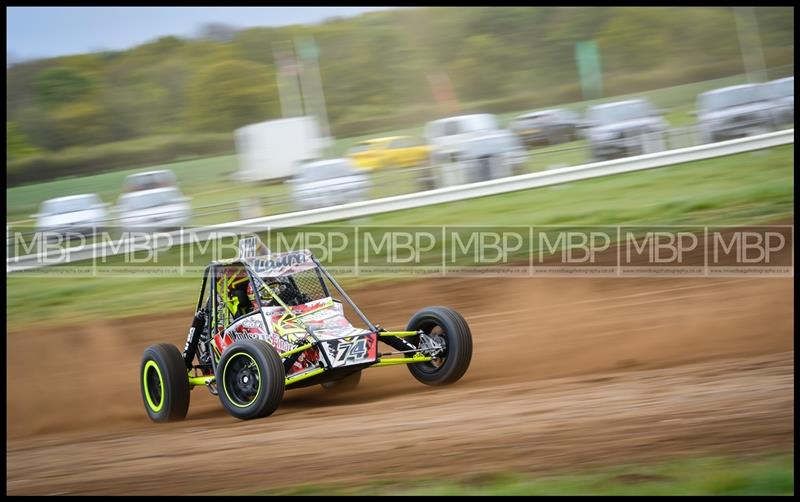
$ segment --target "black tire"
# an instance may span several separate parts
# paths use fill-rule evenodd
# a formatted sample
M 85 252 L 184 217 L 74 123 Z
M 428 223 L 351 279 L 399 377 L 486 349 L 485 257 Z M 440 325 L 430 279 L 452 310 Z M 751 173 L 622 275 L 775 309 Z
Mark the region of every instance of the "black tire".
M 570 131 L 570 141 L 576 141 L 581 138 L 580 137 L 579 133 L 577 128 L 573 126 Z
M 157 344 L 149 347 L 145 350 L 140 367 L 140 388 L 145 408 L 148 415 L 153 422 L 182 421 L 187 415 L 190 399 L 190 388 L 186 368 L 182 354 L 176 346 L 169 344 Z
M 280 358 L 274 348 L 266 342 L 258 339 L 250 339 L 236 342 L 225 350 L 218 364 L 216 378 L 218 391 L 221 402 L 228 412 L 235 417 L 244 420 L 266 417 L 274 412 L 282 400 L 285 388 L 285 371 Z
M 569 132 L 565 129 L 556 129 L 555 135 L 549 138 L 548 143 L 550 146 L 564 143 L 569 140 Z
M 328 391 L 334 393 L 347 392 L 355 389 L 358 387 L 361 377 L 361 370 L 360 370 L 346 377 L 339 380 L 335 380 L 322 383 L 321 386 Z
M 428 307 L 418 312 L 412 317 L 407 326 L 406 331 L 416 331 L 421 330 L 429 335 L 443 337 L 445 341 L 445 351 L 442 357 L 430 362 L 408 364 L 409 371 L 419 381 L 427 385 L 444 385 L 454 383 L 464 375 L 470 364 L 472 353 L 472 339 L 470 330 L 466 321 L 457 311 L 446 307 Z M 411 337 L 412 343 L 419 344 L 419 337 Z M 412 357 L 413 353 L 406 356 Z

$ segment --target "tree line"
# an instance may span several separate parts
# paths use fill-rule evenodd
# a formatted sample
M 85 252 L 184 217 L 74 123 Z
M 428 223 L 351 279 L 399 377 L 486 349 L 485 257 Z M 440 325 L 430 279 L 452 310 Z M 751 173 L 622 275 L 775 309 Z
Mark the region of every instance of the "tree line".
M 330 19 L 322 24 L 240 29 L 210 24 L 195 38 L 164 37 L 128 50 L 90 53 L 19 63 L 7 68 L 7 161 L 64 149 L 152 137 L 217 133 L 226 135 L 239 126 L 281 116 L 272 47 L 300 37 L 313 37 L 319 48 L 319 67 L 333 134 L 342 137 L 413 125 L 435 117 L 437 110 L 430 82 L 431 75 L 445 73 L 464 108 L 499 112 L 582 99 L 574 51 L 577 42 L 596 40 L 608 93 L 644 90 L 744 72 L 733 9 L 720 7 L 685 8 L 597 7 L 404 8 L 368 13 L 352 18 Z M 793 62 L 793 8 L 766 7 L 755 10 L 768 67 Z

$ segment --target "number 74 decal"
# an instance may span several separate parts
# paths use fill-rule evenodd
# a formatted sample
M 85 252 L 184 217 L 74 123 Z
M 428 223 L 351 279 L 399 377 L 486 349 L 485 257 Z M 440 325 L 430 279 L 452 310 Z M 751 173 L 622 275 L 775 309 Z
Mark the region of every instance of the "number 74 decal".
M 343 363 L 360 360 L 366 357 L 368 351 L 366 341 L 364 338 L 360 338 L 352 342 L 341 342 L 338 346 L 338 350 L 335 361 L 337 363 Z

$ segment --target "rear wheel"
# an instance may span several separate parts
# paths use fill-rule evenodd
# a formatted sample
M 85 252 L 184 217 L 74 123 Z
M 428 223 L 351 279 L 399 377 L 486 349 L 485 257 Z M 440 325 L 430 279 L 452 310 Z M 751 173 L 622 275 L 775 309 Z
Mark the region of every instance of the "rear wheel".
M 157 344 L 149 347 L 145 350 L 140 367 L 141 391 L 145 408 L 151 420 L 155 422 L 162 422 L 183 420 L 188 412 L 190 397 L 190 388 L 186 368 L 183 357 L 178 348 L 170 344 Z
M 217 385 L 221 402 L 231 415 L 241 419 L 252 419 L 265 417 L 273 413 L 281 402 L 285 388 L 285 371 L 280 358 L 272 346 L 262 340 L 253 339 L 236 342 L 225 350 L 217 366 Z
M 565 128 L 561 129 L 556 129 L 552 136 L 548 138 L 548 145 L 554 145 L 564 143 L 569 141 L 569 131 Z
M 570 141 L 576 141 L 580 139 L 580 135 L 578 129 L 578 128 L 573 126 L 571 129 L 570 137 Z
M 416 313 L 409 322 L 406 331 L 417 331 L 422 330 L 432 342 L 445 347 L 431 362 L 413 363 L 408 365 L 409 371 L 419 381 L 427 385 L 444 385 L 456 382 L 464 375 L 470 364 L 472 353 L 472 341 L 470 329 L 462 316 L 454 310 L 446 307 L 429 307 Z M 426 344 L 426 340 L 419 336 L 409 339 L 418 346 Z M 412 353 L 406 356 L 411 357 Z

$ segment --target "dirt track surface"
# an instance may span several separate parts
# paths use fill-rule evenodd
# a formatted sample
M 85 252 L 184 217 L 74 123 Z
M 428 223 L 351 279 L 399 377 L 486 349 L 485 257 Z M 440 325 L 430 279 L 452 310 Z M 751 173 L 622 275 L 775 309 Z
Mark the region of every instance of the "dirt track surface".
M 473 331 L 474 353 L 471 368 L 460 382 L 448 387 L 428 388 L 414 380 L 404 366 L 366 370 L 360 388 L 347 395 L 328 395 L 319 387 L 289 391 L 277 413 L 265 419 L 242 423 L 226 413 L 214 396 L 195 388 L 186 422 L 154 425 L 146 418 L 138 388 L 138 366 L 143 348 L 152 343 L 170 341 L 182 348 L 192 311 L 32 332 L 9 333 L 7 484 L 8 494 L 173 494 L 241 492 L 305 483 L 331 483 L 444 475 L 457 476 L 509 469 L 537 471 L 666 459 L 677 456 L 793 449 L 794 436 L 793 287 L 791 279 L 739 278 L 715 279 L 642 278 L 494 279 L 425 279 L 382 292 L 373 288 L 351 294 L 371 319 L 389 328 L 401 328 L 418 307 L 445 303 L 464 313 Z

